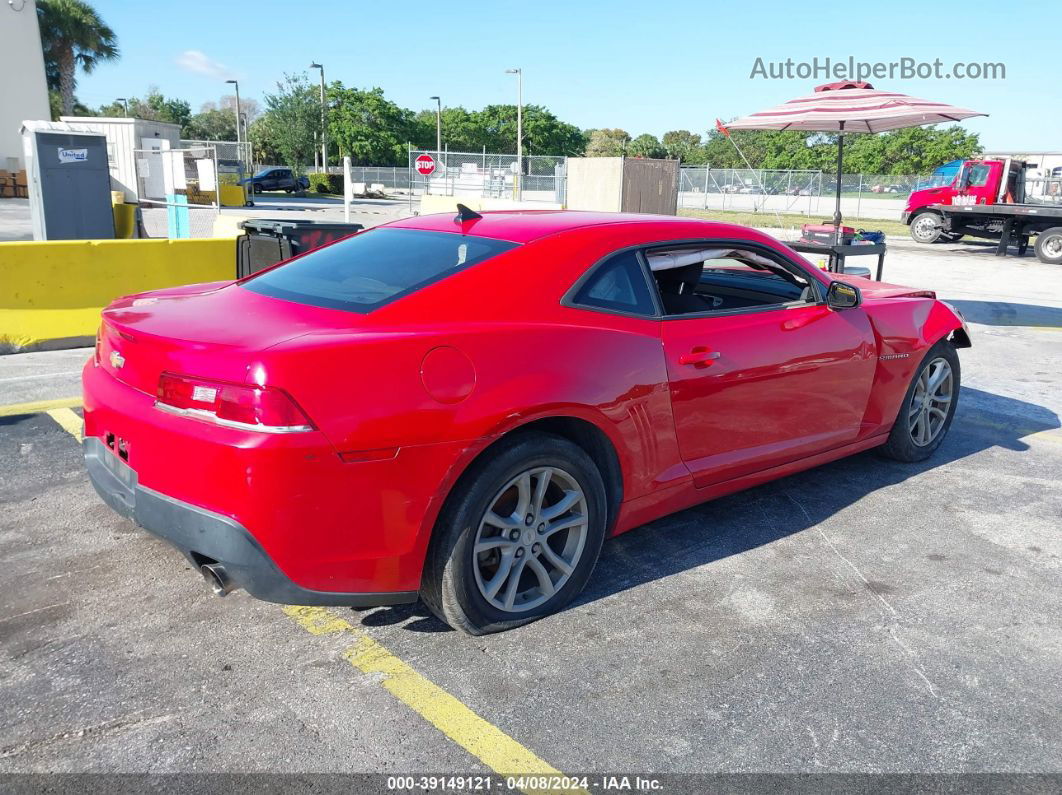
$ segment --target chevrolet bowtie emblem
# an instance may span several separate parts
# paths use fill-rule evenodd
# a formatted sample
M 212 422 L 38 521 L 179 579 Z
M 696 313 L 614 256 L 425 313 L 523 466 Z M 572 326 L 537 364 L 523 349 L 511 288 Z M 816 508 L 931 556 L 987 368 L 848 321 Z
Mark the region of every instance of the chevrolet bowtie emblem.
M 109 359 L 111 366 L 116 369 L 119 369 L 123 367 L 125 363 L 125 358 L 118 351 L 112 351 L 110 354 Z

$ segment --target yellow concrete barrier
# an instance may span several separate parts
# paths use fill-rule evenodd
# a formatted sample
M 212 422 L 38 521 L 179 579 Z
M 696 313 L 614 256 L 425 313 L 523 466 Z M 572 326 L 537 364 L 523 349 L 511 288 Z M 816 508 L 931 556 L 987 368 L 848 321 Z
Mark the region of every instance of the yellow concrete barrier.
M 235 242 L 234 238 L 182 240 L 153 239 L 20 242 L 0 242 L 0 350 L 91 344 L 99 323 L 99 311 L 117 297 L 153 289 L 195 283 L 234 279 L 236 267 Z
M 220 185 L 220 204 L 224 207 L 244 207 L 247 200 L 246 190 L 244 186 L 224 183 Z
M 112 203 L 112 210 L 114 218 L 115 236 L 118 239 L 132 239 L 135 231 L 136 205 L 126 204 L 122 202 Z

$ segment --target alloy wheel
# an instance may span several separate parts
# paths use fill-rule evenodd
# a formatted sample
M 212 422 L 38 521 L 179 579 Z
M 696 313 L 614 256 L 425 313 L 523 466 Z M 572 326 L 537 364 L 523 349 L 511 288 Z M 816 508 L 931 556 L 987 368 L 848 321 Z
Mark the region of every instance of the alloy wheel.
M 588 531 L 587 500 L 582 488 L 572 475 L 557 467 L 546 466 L 528 469 L 511 479 L 492 499 L 477 531 L 472 552 L 476 583 L 481 594 L 492 607 L 510 613 L 521 613 L 542 605 L 562 589 L 576 569 L 585 547 Z
M 908 425 L 911 437 L 915 444 L 922 447 L 929 445 L 938 437 L 946 422 L 953 399 L 954 379 L 951 366 L 945 358 L 939 357 L 929 363 L 920 374 L 908 408 Z
M 916 235 L 921 238 L 926 239 L 932 236 L 941 226 L 940 222 L 930 214 L 923 214 L 914 220 L 914 226 Z

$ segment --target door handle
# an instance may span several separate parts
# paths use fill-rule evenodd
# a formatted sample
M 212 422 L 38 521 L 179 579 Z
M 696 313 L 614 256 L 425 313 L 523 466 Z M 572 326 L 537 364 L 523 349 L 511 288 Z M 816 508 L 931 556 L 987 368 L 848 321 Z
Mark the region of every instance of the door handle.
M 712 361 L 720 358 L 721 353 L 717 351 L 709 351 L 702 349 L 695 349 L 690 352 L 679 356 L 678 361 L 680 365 L 709 365 Z

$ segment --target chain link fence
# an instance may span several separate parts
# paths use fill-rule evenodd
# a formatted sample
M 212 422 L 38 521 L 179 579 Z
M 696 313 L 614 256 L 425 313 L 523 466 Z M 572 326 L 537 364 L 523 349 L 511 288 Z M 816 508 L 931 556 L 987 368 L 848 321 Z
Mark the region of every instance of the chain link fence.
M 680 175 L 678 207 L 688 209 L 794 213 L 810 216 L 833 213 L 837 180 L 836 174 L 806 170 L 718 169 L 702 166 L 683 166 Z M 847 216 L 897 220 L 911 191 L 941 184 L 940 178 L 919 175 L 844 174 L 841 181 L 842 211 Z
M 563 156 L 548 156 L 534 155 L 524 156 L 520 164 L 516 155 L 483 153 L 444 152 L 440 153 L 428 150 L 411 150 L 409 154 L 409 190 L 413 193 L 452 196 L 471 196 L 557 203 L 563 204 L 565 200 L 567 158 Z M 429 155 L 435 162 L 435 169 L 428 175 L 420 173 L 415 166 L 418 156 Z
M 219 165 L 216 150 L 212 145 L 177 149 L 144 149 L 134 151 L 138 195 L 144 236 L 158 238 L 203 238 L 212 236 L 214 224 L 219 212 Z

